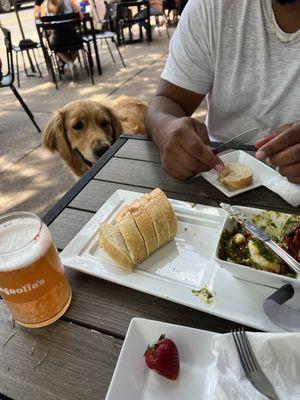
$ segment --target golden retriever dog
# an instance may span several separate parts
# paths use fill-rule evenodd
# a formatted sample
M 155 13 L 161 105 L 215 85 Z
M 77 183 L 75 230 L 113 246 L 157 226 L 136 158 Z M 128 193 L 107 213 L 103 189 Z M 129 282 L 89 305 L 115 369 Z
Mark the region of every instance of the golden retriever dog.
M 62 158 L 77 176 L 83 175 L 110 147 L 118 138 L 121 133 L 130 133 L 145 134 L 144 118 L 147 108 L 147 104 L 139 99 L 125 97 L 115 100 L 113 108 L 105 105 L 98 101 L 92 100 L 77 100 L 69 103 L 59 110 L 55 112 L 47 124 L 43 134 L 43 145 L 52 152 L 57 151 Z

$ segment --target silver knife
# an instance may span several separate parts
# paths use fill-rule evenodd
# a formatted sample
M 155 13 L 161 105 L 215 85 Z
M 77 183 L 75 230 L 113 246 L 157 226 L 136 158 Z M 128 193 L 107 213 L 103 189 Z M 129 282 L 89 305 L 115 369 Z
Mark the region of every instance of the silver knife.
M 225 150 L 230 149 L 234 147 L 238 147 L 239 145 L 248 143 L 251 139 L 254 139 L 257 135 L 259 131 L 260 130 L 256 128 L 252 128 L 252 129 L 245 131 L 222 143 L 222 144 L 212 150 L 216 154 L 217 154 Z
M 246 215 L 235 207 L 225 203 L 220 203 L 221 208 L 222 208 L 227 212 L 229 216 L 236 220 L 243 225 L 246 229 L 263 242 L 274 252 L 283 260 L 298 274 L 300 274 L 300 263 L 296 261 L 293 257 L 272 240 L 263 232 L 251 221 L 250 221 Z

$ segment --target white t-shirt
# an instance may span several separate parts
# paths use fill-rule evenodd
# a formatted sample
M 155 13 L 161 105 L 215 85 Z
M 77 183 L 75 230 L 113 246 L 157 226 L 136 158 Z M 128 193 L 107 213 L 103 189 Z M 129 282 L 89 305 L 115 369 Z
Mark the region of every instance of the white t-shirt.
M 287 34 L 280 29 L 275 20 L 270 0 L 189 0 L 170 43 L 169 55 L 161 77 L 176 85 L 200 94 L 207 95 L 208 113 L 206 122 L 211 138 L 218 140 L 227 139 L 248 129 L 259 127 L 261 137 L 277 127 L 300 119 L 300 31 L 293 34 Z M 281 42 L 291 39 L 295 39 L 288 43 Z

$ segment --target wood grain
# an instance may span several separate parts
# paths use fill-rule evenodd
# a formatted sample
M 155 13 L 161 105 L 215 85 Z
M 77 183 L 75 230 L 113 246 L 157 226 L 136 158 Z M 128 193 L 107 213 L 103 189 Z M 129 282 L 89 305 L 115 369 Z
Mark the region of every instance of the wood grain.
M 16 400 L 58 400 L 104 399 L 112 376 L 122 343 L 119 339 L 67 322 L 59 321 L 44 329 L 27 329 L 17 326 L 13 330 L 8 321 L 8 313 L 5 306 L 0 301 L 0 353 L 1 357 L 0 370 L 0 392 Z M 5 344 L 6 341 L 14 331 L 18 332 Z
M 70 204 L 70 207 L 74 207 L 78 209 L 86 210 L 96 212 L 113 193 L 118 189 L 144 193 L 149 192 L 150 188 L 145 188 L 129 185 L 104 181 L 96 180 L 92 180 L 80 193 Z M 176 193 L 169 191 L 165 191 L 165 192 L 169 198 L 173 198 L 194 203 L 196 202 L 200 202 L 204 204 L 209 204 L 218 207 L 220 202 L 202 198 L 190 194 L 180 193 Z
M 158 150 L 155 146 L 151 141 L 141 140 L 128 140 L 120 149 L 116 155 L 118 157 L 133 159 L 140 160 L 150 161 L 160 163 L 160 159 Z
M 93 213 L 79 210 L 75 210 L 66 208 L 53 222 L 50 226 L 49 226 L 55 243 L 58 249 L 61 250 L 70 242 L 83 227 L 93 215 Z
M 175 303 L 128 288 L 66 268 L 67 270 L 67 276 L 73 291 L 73 300 L 70 308 L 64 318 L 82 324 L 90 326 L 100 331 L 124 337 L 131 319 L 137 317 L 152 319 L 177 324 L 218 332 L 228 332 L 232 329 L 239 326 L 235 323 L 219 318 L 210 315 Z
M 283 200 L 279 196 L 263 187 L 258 188 L 241 194 L 229 199 L 202 177 L 196 177 L 185 183 L 175 180 L 164 172 L 159 164 L 147 161 L 134 160 L 130 159 L 122 159 L 115 157 L 110 160 L 106 165 L 95 177 L 95 179 L 102 180 L 129 185 L 133 185 L 151 189 L 157 186 L 168 192 L 189 194 L 197 197 L 200 203 L 203 198 L 209 199 L 215 202 L 230 202 L 230 203 L 262 208 L 282 210 L 295 212 L 296 210 Z

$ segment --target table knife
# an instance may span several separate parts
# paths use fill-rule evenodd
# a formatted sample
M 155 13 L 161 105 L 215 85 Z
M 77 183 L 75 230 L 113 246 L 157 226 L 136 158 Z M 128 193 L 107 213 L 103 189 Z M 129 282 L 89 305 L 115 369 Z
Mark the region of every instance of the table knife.
M 244 132 L 240 133 L 232 138 L 224 142 L 220 145 L 214 148 L 213 151 L 216 155 L 223 151 L 234 147 L 238 147 L 240 145 L 248 143 L 248 142 L 256 137 L 260 129 L 254 128 L 251 129 Z
M 263 232 L 242 212 L 235 207 L 225 203 L 220 203 L 221 208 L 223 208 L 228 214 L 231 217 L 240 223 L 246 229 L 256 237 L 258 238 L 266 245 L 283 260 L 298 274 L 300 274 L 300 263 L 298 262 L 289 254 L 276 243 L 272 240 Z

